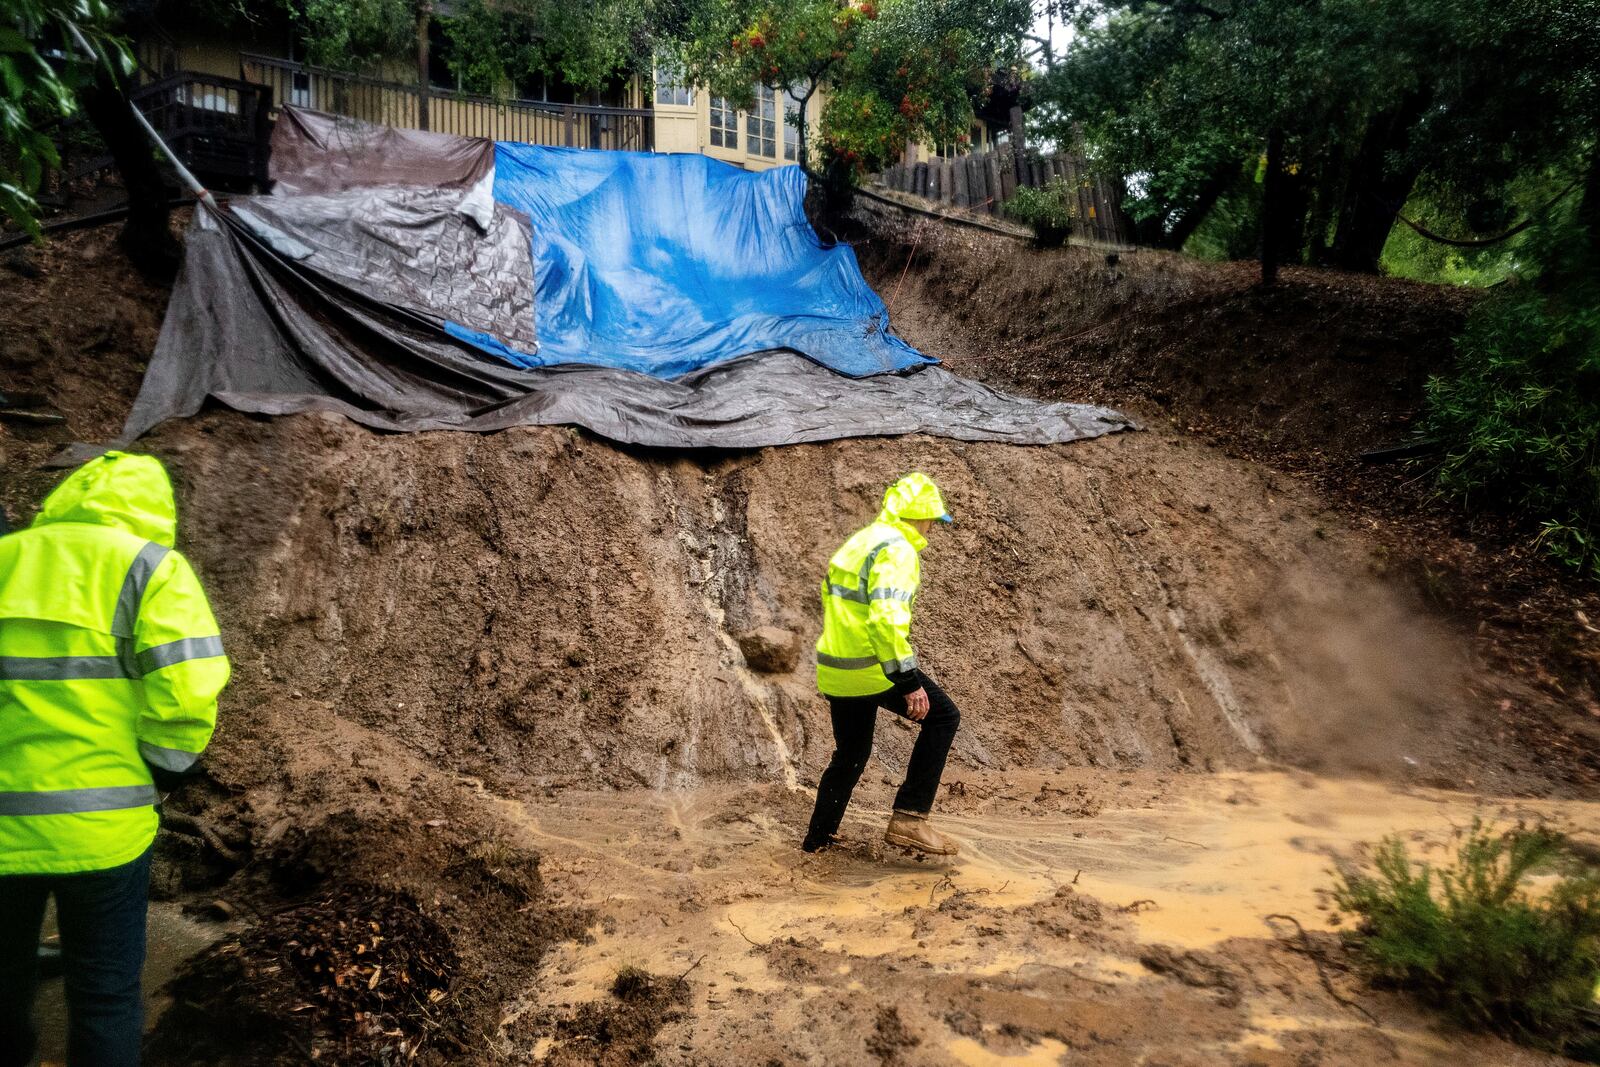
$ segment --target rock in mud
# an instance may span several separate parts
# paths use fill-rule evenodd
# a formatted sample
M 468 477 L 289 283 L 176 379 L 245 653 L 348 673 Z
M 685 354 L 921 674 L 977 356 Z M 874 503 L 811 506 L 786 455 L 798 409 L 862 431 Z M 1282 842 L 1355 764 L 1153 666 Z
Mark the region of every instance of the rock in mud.
M 791 631 L 773 626 L 763 626 L 736 636 L 736 640 L 748 666 L 759 673 L 774 674 L 790 673 L 797 667 L 801 644 L 798 635 Z
M 14 273 L 28 279 L 36 279 L 40 277 L 42 272 L 34 256 L 26 250 L 19 250 L 11 253 L 3 259 L 4 266 Z
M 1180 951 L 1165 945 L 1153 945 L 1140 955 L 1140 963 L 1152 972 L 1169 977 L 1191 987 L 1216 990 L 1220 1005 L 1227 1007 L 1235 1006 L 1242 1000 L 1243 984 L 1239 975 L 1218 957 L 1210 953 L 1198 951 Z

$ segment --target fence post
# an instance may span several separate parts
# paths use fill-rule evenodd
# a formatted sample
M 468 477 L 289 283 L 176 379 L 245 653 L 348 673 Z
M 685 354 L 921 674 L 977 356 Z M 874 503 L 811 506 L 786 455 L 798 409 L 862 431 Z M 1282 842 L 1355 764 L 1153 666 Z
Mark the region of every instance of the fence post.
M 991 150 L 984 161 L 988 191 L 988 196 L 992 199 L 988 209 L 991 214 L 999 214 L 1005 198 L 997 150 Z
M 1072 160 L 1067 167 L 1067 181 L 1072 182 L 1072 195 L 1078 207 L 1078 219 L 1077 223 L 1078 237 L 1093 237 L 1094 231 L 1090 214 L 1091 199 L 1083 184 L 1083 160 Z
M 564 143 L 566 147 L 574 147 L 575 139 L 575 112 L 571 105 L 563 105 L 564 137 Z
M 976 210 L 988 211 L 992 205 L 988 203 L 989 197 L 985 181 L 986 173 L 981 157 L 975 154 L 966 157 L 969 191 L 969 206 Z
M 1097 174 L 1095 178 L 1097 209 L 1097 223 L 1102 241 L 1109 244 L 1115 243 L 1115 217 L 1111 202 L 1108 185 L 1104 178 Z
M 417 71 L 418 129 L 425 131 L 430 129 L 428 92 L 430 59 L 429 54 L 429 29 L 432 12 L 432 0 L 422 0 L 418 7 L 416 35 L 417 47 Z
M 968 208 L 972 204 L 968 170 L 965 160 L 959 156 L 951 160 L 952 182 L 952 192 L 955 205 L 961 208 Z

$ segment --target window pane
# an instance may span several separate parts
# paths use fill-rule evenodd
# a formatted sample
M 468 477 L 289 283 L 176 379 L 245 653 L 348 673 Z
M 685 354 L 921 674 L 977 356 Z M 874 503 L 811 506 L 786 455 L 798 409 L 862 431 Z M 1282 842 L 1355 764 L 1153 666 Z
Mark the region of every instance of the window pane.
M 658 62 L 654 72 L 657 103 L 680 106 L 686 106 L 692 103 L 692 94 L 690 89 L 682 83 L 681 73 L 675 68 L 665 63 Z
M 799 101 L 791 94 L 785 94 L 783 112 L 779 117 L 783 124 L 784 160 L 792 162 L 797 161 L 797 153 L 799 134 L 797 126 L 800 110 Z
M 736 112 L 727 99 L 720 97 L 712 97 L 710 103 L 710 138 L 712 146 L 734 149 L 738 148 L 737 117 Z

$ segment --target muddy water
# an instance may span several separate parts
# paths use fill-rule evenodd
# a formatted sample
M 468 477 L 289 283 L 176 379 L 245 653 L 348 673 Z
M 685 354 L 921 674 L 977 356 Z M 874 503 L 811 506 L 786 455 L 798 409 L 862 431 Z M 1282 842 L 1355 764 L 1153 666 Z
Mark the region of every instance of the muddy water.
M 1453 839 L 1476 819 L 1499 824 L 1545 819 L 1591 837 L 1600 834 L 1600 803 L 1505 800 L 1425 789 L 1401 791 L 1372 782 L 1332 780 L 1291 773 L 1237 773 L 1189 783 L 1186 791 L 1144 808 L 1104 811 L 1088 825 L 1060 826 L 954 817 L 945 822 L 969 843 L 970 863 L 993 874 L 1044 872 L 1052 881 L 1071 868 L 1082 892 L 1130 907 L 1138 934 L 1144 940 L 1200 948 L 1234 937 L 1259 937 L 1267 933 L 1262 916 L 1290 912 L 1309 929 L 1331 927 L 1322 898 L 1336 860 L 1354 857 L 1361 846 L 1398 832 L 1410 841 L 1414 855 L 1444 858 Z
M 1100 998 L 1100 1014 L 1121 1003 L 1195 994 L 1142 964 L 1153 944 L 1186 951 L 1234 953 L 1244 938 L 1273 945 L 1269 914 L 1292 914 L 1310 931 L 1336 925 L 1324 899 L 1333 863 L 1392 832 L 1404 835 L 1418 854 L 1441 857 L 1472 820 L 1544 819 L 1600 839 L 1600 804 L 1500 800 L 1275 772 L 1166 777 L 1073 771 L 970 778 L 941 807 L 942 825 L 964 843 L 963 854 L 951 863 L 919 862 L 880 846 L 888 788 L 871 782 L 845 822 L 846 846 L 812 858 L 795 848 L 811 797 L 779 787 L 595 794 L 529 804 L 487 796 L 527 845 L 540 850 L 551 889 L 598 915 L 588 943 L 563 945 L 549 956 L 537 987 L 507 1015 L 506 1024 L 604 997 L 619 968 L 631 964 L 665 976 L 693 973 L 694 1012 L 658 1041 L 667 1062 L 697 1062 L 733 1040 L 814 1063 L 843 1062 L 873 1023 L 817 1029 L 815 1022 L 882 1000 L 908 972 L 916 976 L 916 1005 L 897 1009 L 918 1040 L 917 1064 L 1039 1064 L 1064 1062 L 1059 997 L 1073 990 Z M 1390 1019 L 1377 1028 L 1340 1010 L 1259 992 L 1225 1013 L 1209 1008 L 1190 1020 L 1211 1052 L 1227 1060 L 1291 1052 L 1302 1039 L 1397 1050 L 1397 1062 L 1431 1063 L 1463 1041 L 1427 1032 L 1427 1021 Z M 1004 1010 L 1023 1014 L 961 1024 L 973 988 L 1034 991 Z M 1026 1017 L 1048 1002 L 1055 1029 Z M 1147 1034 L 1137 1048 L 1160 1046 Z

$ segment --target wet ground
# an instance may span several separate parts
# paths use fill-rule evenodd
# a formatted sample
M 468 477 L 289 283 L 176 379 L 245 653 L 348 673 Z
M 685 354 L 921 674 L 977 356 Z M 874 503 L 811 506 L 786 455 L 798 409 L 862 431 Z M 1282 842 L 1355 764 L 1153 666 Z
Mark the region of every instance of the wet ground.
M 228 928 L 220 923 L 199 921 L 184 915 L 180 906 L 172 903 L 153 903 L 149 909 L 147 929 L 147 954 L 144 978 L 146 1029 L 152 1029 L 170 1002 L 163 988 L 182 964 L 222 936 Z M 60 977 L 42 982 L 35 1009 L 40 1035 L 40 1067 L 65 1064 L 67 1043 L 67 1017 L 64 984 Z M 57 940 L 53 905 L 46 920 L 45 940 L 52 943 Z
M 846 820 L 844 847 L 812 858 L 796 848 L 810 793 L 774 787 L 566 795 L 557 803 L 485 799 L 504 810 L 522 844 L 540 851 L 551 891 L 598 909 L 590 941 L 559 946 L 546 958 L 536 990 L 504 1016 L 500 1035 L 509 1058 L 579 1063 L 555 1036 L 560 1020 L 587 1002 L 608 1001 L 619 970 L 636 966 L 660 976 L 694 975 L 689 1009 L 657 1035 L 663 1063 L 725 1062 L 736 1047 L 753 1063 L 1347 1063 L 1371 1055 L 1396 1063 L 1544 1062 L 1530 1053 L 1446 1031 L 1398 1002 L 1364 992 L 1333 963 L 1343 1005 L 1319 979 L 1292 922 L 1267 916 L 1291 914 L 1312 937 L 1338 926 L 1326 899 L 1333 867 L 1389 833 L 1402 834 L 1419 856 L 1444 857 L 1454 837 L 1478 818 L 1503 825 L 1525 818 L 1549 819 L 1583 837 L 1600 836 L 1600 804 L 1496 799 L 1272 771 L 1203 777 L 1072 771 L 955 778 L 942 805 L 941 825 L 964 842 L 963 854 L 951 862 L 920 862 L 881 845 L 889 788 L 874 780 Z

